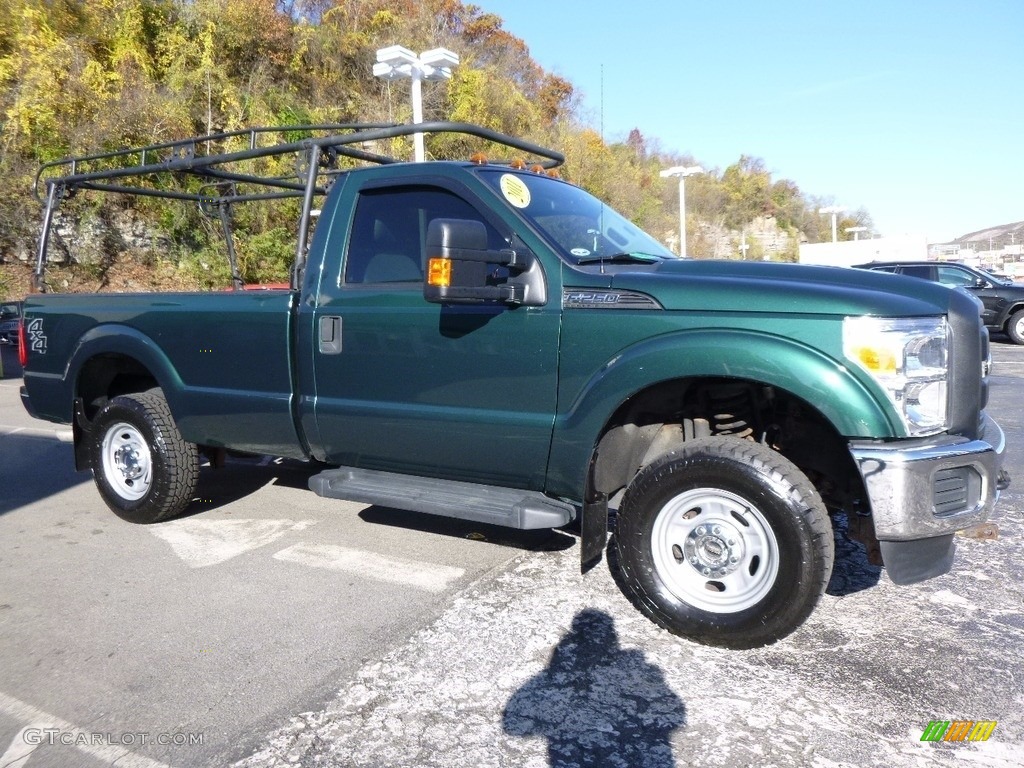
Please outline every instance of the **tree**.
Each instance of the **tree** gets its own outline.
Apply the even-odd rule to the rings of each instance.
[[[426,118],[472,122],[561,150],[567,156],[562,175],[612,205],[638,225],[666,241],[678,232],[678,185],[659,176],[660,169],[699,161],[663,151],[637,127],[621,140],[606,141],[581,115],[577,94],[569,79],[547,72],[530,57],[527,43],[504,28],[502,18],[461,0],[0,0],[0,168],[12,191],[0,201],[0,249],[31,250],[38,210],[29,190],[37,164],[64,156],[153,143],[250,126],[325,122],[410,121],[408,81],[384,82],[371,75],[376,49],[398,43],[419,51],[440,45],[458,51],[462,60],[451,81],[431,83],[423,89]],[[732,240],[756,221],[771,220],[795,242],[802,237],[814,241],[831,234],[816,211],[824,201],[804,196],[794,181],[773,179],[763,160],[744,155],[731,166],[690,177],[686,184],[690,254],[706,257],[726,255]],[[294,226],[294,209],[258,209],[236,211],[237,243],[249,277],[281,276],[285,228]],[[156,227],[188,240],[181,254],[195,254],[214,247],[219,231],[192,210],[161,201],[120,200],[89,205],[132,205]],[[481,148],[498,159],[513,159],[477,140],[444,135],[428,138],[427,149],[433,157],[465,158]],[[840,227],[871,226],[866,210],[844,215]],[[409,142],[404,139],[393,143],[394,154],[407,157]]]

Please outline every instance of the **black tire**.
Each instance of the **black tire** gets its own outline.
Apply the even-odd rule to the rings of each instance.
[[[619,585],[641,612],[673,633],[707,645],[735,648],[751,648],[771,644],[795,630],[811,613],[828,583],[834,558],[834,541],[828,514],[818,493],[797,467],[767,446],[732,437],[710,437],[691,441],[640,470],[627,489],[619,508],[615,542]]]
[[[1020,309],[1013,313],[1008,320],[1006,324],[1006,333],[1015,344],[1020,345],[1024,345],[1024,309]]]
[[[192,500],[198,480],[199,468],[197,447],[183,439],[174,422],[164,395],[159,389],[142,393],[113,397],[99,412],[88,435],[88,452],[96,486],[107,505],[120,517],[129,522],[143,524],[153,523],[181,514]]]

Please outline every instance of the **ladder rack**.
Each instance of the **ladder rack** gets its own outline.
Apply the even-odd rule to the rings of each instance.
[[[292,272],[292,289],[297,288],[305,260],[314,200],[327,193],[334,178],[348,169],[339,166],[339,159],[382,165],[404,161],[359,145],[421,133],[469,135],[532,156],[542,168],[553,168],[564,162],[563,154],[473,124],[447,122],[411,124],[355,123],[255,127],[116,151],[69,157],[40,165],[32,189],[45,208],[33,280],[34,291],[46,292],[45,268],[52,221],[61,201],[80,189],[195,202],[205,214],[219,217],[225,232],[234,288],[241,288],[228,218],[228,206],[241,202],[302,198],[296,257]],[[294,155],[296,173],[285,175],[258,174],[245,167],[251,160]],[[171,188],[166,181],[168,176],[181,180],[198,179],[206,183],[197,189],[189,189],[186,183]]]

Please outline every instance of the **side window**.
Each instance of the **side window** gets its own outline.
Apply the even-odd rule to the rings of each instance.
[[[956,267],[937,266],[939,283],[951,286],[974,286],[976,281],[975,277],[971,274]]]
[[[450,191],[431,187],[413,186],[365,191],[359,195],[345,260],[344,277],[345,284],[377,284],[421,282],[424,274],[424,246],[427,227],[436,218],[470,219],[483,222],[488,230],[489,248],[505,247],[499,234],[472,205]]]
[[[907,265],[902,267],[901,274],[927,280],[934,280],[934,276],[932,271],[932,267],[928,265]]]

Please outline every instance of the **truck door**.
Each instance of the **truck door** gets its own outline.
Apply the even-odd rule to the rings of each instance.
[[[355,189],[349,183],[336,210],[352,212],[347,228],[335,222],[326,248],[343,249],[343,259],[330,254],[326,260],[339,273],[322,275],[314,319],[315,421],[325,460],[342,465],[542,490],[556,405],[560,302],[556,299],[541,307],[510,307],[499,303],[456,307],[431,304],[423,299],[424,238],[430,221],[436,218],[475,219],[487,225],[490,248],[509,247],[500,222],[461,185],[413,184]],[[548,296],[560,296],[560,286],[549,285]]]

